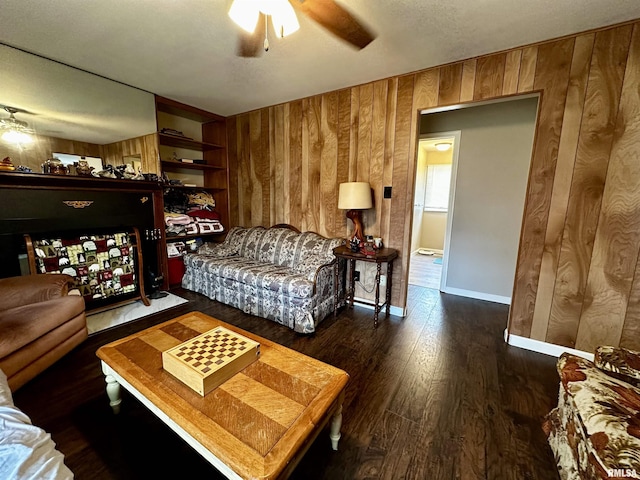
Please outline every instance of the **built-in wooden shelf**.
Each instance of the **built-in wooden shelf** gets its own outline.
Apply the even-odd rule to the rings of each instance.
[[[160,145],[164,145],[174,147],[204,152],[206,151],[226,148],[224,146],[213,143],[206,142],[202,142],[195,140],[174,135],[158,132],[159,140]]]
[[[228,232],[224,231],[223,232],[190,234],[186,235],[168,236],[166,238],[166,242],[169,243],[180,241],[184,241],[201,237],[209,237],[224,236]]]
[[[163,168],[177,169],[181,169],[208,170],[226,170],[226,167],[210,165],[206,164],[198,163],[187,163],[169,160],[162,160],[161,162]]]

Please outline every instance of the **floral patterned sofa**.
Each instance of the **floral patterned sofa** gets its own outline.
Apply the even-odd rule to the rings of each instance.
[[[335,268],[342,268],[333,254],[333,249],[343,243],[342,238],[329,239],[312,232],[301,233],[287,226],[276,226],[268,229],[263,227],[233,227],[222,244],[205,243],[194,253],[185,255],[185,272],[182,282],[183,287],[242,310],[246,313],[266,318],[287,326],[300,333],[313,333],[318,323],[334,310],[335,300],[334,282]],[[343,275],[340,271],[339,282],[343,282]]]
[[[561,381],[558,406],[549,413],[543,425],[555,457],[561,480],[573,480],[623,478],[640,478],[640,379],[640,353],[616,347],[601,346],[596,349],[594,362],[566,353],[559,358],[557,366]]]

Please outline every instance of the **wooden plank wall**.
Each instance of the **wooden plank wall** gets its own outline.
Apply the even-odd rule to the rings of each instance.
[[[41,165],[49,158],[51,158],[53,152],[99,157],[100,155],[100,146],[96,144],[40,135],[33,135],[34,139],[33,144],[20,148],[12,144],[0,142],[0,158],[10,157],[14,166],[22,165],[31,168],[33,172],[42,173]]]
[[[54,152],[86,156],[101,157],[104,163],[116,166],[123,164],[123,157],[137,154],[141,156],[142,169],[144,173],[160,173],[159,156],[157,134],[151,134],[105,145],[101,145],[40,135],[34,135],[34,144],[21,149],[16,146],[0,142],[0,159],[9,156],[15,166],[22,165],[28,166],[35,172],[42,172],[41,166]]]
[[[122,165],[126,162],[122,159],[126,156],[133,156],[140,155],[142,172],[160,174],[158,138],[156,133],[150,134],[100,146],[100,151],[103,163],[115,166]]]
[[[241,114],[229,119],[229,148],[233,225],[270,225],[282,222],[329,236],[348,236],[351,226],[337,207],[337,186],[344,181],[369,181],[375,193],[375,208],[365,213],[365,232],[383,237],[388,245],[402,253],[394,271],[392,305],[405,306],[419,110],[431,107],[495,99],[506,96],[536,92],[541,95],[509,323],[509,333],[588,351],[603,343],[640,348],[640,256],[640,94],[640,23],[630,23],[455,63]],[[384,185],[393,185],[393,199],[382,199]]]

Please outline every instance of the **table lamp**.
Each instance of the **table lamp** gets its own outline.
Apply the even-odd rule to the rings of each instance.
[[[362,244],[364,241],[362,222],[362,210],[372,208],[372,201],[371,188],[368,182],[348,182],[346,183],[341,183],[339,187],[339,191],[338,208],[347,210],[346,217],[352,220],[354,224],[354,232],[351,238],[356,239]]]

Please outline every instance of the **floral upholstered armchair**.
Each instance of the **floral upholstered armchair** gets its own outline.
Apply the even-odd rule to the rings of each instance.
[[[618,347],[601,346],[596,349],[594,362],[566,353],[559,358],[557,366],[561,381],[558,406],[547,415],[544,425],[562,480],[608,479],[615,478],[640,478],[640,387],[640,353]]]

